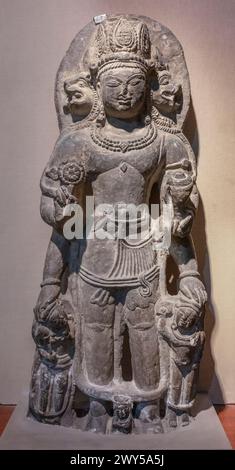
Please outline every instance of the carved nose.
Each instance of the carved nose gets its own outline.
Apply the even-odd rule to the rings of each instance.
[[[122,87],[121,94],[122,95],[126,96],[128,93],[128,84],[124,83],[123,83]]]

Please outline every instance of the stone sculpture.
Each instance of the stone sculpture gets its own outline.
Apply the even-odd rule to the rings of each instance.
[[[206,293],[200,278],[190,233],[198,201],[195,157],[182,129],[190,102],[189,78],[181,46],[172,33],[156,21],[132,15],[118,15],[97,18],[78,33],[61,64],[57,75],[55,94],[60,133],[51,157],[41,178],[41,216],[53,229],[46,257],[41,289],[34,312],[33,337],[36,344],[29,403],[29,415],[44,423],[61,424],[104,433],[113,432],[160,432],[189,423],[191,408],[195,399],[198,370],[204,342],[203,322]],[[178,292],[173,296],[167,292],[166,265],[169,255],[173,258],[179,269]],[[147,209],[152,192],[158,193],[161,210],[159,231],[152,222]],[[82,217],[94,197],[93,225]],[[73,229],[80,222],[80,237],[66,236],[65,227]],[[78,221],[68,208],[79,207]],[[126,206],[138,211],[127,213]],[[169,209],[163,218],[164,206]]]

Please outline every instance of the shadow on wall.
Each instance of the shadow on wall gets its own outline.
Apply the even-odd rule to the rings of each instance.
[[[213,397],[216,397],[216,403],[224,403],[224,399],[222,389],[218,377],[216,376],[215,365],[211,350],[211,340],[212,334],[216,321],[216,313],[211,294],[211,284],[210,261],[209,253],[207,245],[206,228],[205,214],[203,204],[200,197],[199,207],[193,228],[193,236],[198,262],[199,271],[203,282],[205,284],[208,296],[208,301],[206,305],[205,324],[206,341],[203,355],[200,367],[199,391],[209,391],[213,381]]]
[[[206,305],[205,324],[206,342],[200,368],[199,391],[209,391],[213,380],[213,394],[216,398],[216,402],[220,403],[224,403],[223,392],[216,374],[215,367],[215,363],[212,355],[211,346],[211,339],[216,320],[216,316],[215,309],[211,295],[211,284],[210,261],[209,253],[207,244],[206,227],[206,222],[205,213],[201,197],[200,196],[199,205],[192,232],[198,262],[198,266],[201,278],[206,288],[208,296],[208,301]],[[199,137],[196,118],[193,106],[193,103],[191,103],[188,116],[184,130],[186,136],[192,145],[196,157],[197,165],[199,158]]]

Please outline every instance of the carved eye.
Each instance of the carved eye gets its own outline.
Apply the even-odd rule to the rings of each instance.
[[[135,86],[139,84],[140,82],[141,84],[142,79],[134,79],[130,81],[129,84],[133,86]]]
[[[107,82],[107,86],[112,87],[116,87],[121,85],[121,82],[117,80],[113,79],[111,79]]]
[[[137,77],[133,77],[133,78],[129,80],[129,84],[132,86],[135,86],[139,84],[145,80],[145,77],[139,76]]]

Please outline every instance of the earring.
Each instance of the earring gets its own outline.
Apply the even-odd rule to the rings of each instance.
[[[98,115],[96,119],[97,126],[99,127],[103,127],[105,123],[106,117],[103,105],[103,104],[100,99],[98,102]]]
[[[150,115],[146,115],[144,120],[145,126],[147,126],[151,123],[151,119]]]
[[[144,120],[145,126],[149,125],[151,123],[152,109],[152,89],[151,91],[149,86],[148,85],[147,94],[148,98],[147,98],[146,115]]]

